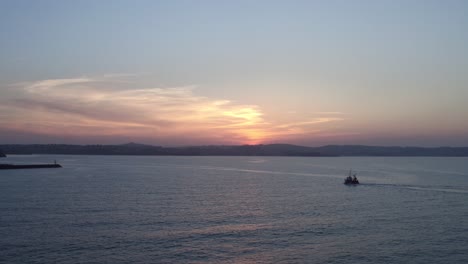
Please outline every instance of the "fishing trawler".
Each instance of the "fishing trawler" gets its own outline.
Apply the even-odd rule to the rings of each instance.
[[[354,185],[359,184],[359,182],[356,176],[356,173],[353,173],[350,169],[348,176],[345,178],[344,183],[344,184],[349,185]]]

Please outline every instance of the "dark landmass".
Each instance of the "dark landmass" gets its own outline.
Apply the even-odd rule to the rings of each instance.
[[[0,145],[0,148],[7,154],[62,154],[85,155],[163,155],[186,156],[298,156],[321,157],[348,156],[434,156],[463,157],[468,156],[468,147],[438,147],[434,148],[416,147],[390,147],[374,146],[352,145],[331,145],[319,147],[309,147],[286,144],[248,145],[226,146],[200,146],[178,147],[165,147],[131,143],[120,145],[76,145],[54,144],[36,144],[30,145],[12,144]]]
[[[0,149],[0,159],[2,157],[6,157],[6,156]]]
[[[61,168],[62,166],[58,164],[15,164],[0,164],[0,170],[13,169],[26,169],[45,168]]]

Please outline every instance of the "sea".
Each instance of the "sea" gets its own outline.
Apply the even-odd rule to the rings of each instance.
[[[55,159],[63,168],[47,169],[0,170],[0,263],[425,263],[468,263],[468,157],[218,157],[27,155],[12,155],[0,160],[4,163],[53,163]],[[361,185],[356,186],[344,186],[343,181],[350,169],[356,172]]]

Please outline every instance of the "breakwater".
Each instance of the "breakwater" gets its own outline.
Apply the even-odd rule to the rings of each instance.
[[[59,168],[63,167],[59,164],[53,163],[55,164],[0,164],[0,170],[9,169],[26,169],[45,168]]]

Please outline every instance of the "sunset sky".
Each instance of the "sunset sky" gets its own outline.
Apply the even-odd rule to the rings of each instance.
[[[132,142],[169,146],[213,144],[248,144],[287,143],[311,146],[330,144],[350,144],[420,146],[468,146],[468,1],[390,1],[221,1],[180,1],[176,0],[160,1],[36,1],[2,0],[0,4],[0,144],[23,143],[118,144]]]

